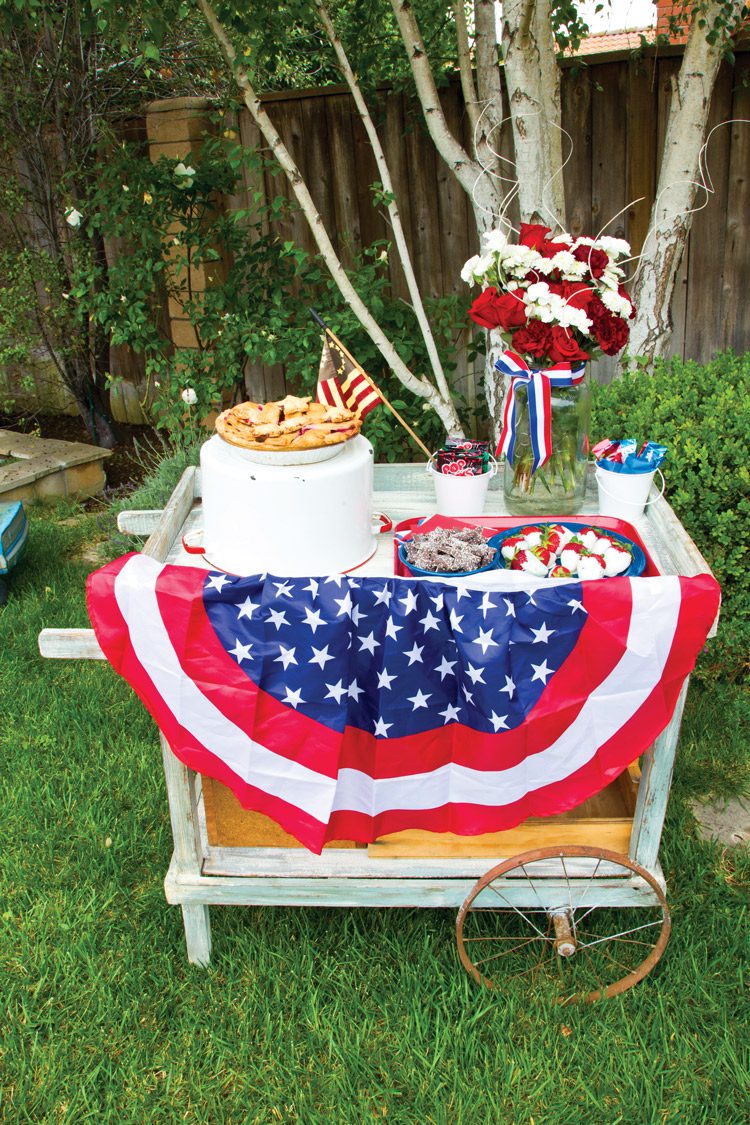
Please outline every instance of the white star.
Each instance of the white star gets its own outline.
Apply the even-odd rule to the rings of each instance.
[[[250,651],[253,645],[243,645],[237,637],[235,648],[228,651],[237,658],[238,665],[245,659],[253,660]]]
[[[208,585],[219,592],[221,592],[224,585],[229,584],[230,580],[228,576],[224,574],[212,575],[208,577]]]
[[[553,674],[554,670],[547,667],[546,658],[541,665],[536,665],[532,664],[531,666],[534,670],[534,674],[532,677],[531,682],[532,682],[538,679],[546,686],[547,678]]]
[[[375,604],[383,604],[390,607],[390,602],[393,595],[391,589],[390,591],[385,585],[383,588],[375,593]]]
[[[423,708],[427,709],[427,700],[431,697],[431,693],[424,694],[420,688],[414,697],[407,697],[409,701],[413,704],[412,710],[414,711],[419,708]]]
[[[472,681],[473,684],[481,683],[484,684],[483,675],[483,670],[480,668],[475,668],[472,664],[467,663],[466,673]]]
[[[283,625],[288,625],[289,623],[284,612],[271,609],[269,609],[269,615],[268,620],[274,625],[277,630]]]
[[[403,627],[395,624],[392,618],[389,618],[386,625],[385,636],[397,641],[397,632],[401,630]]]
[[[506,612],[506,616],[515,617],[515,607],[514,603],[511,599],[507,598],[502,598],[507,608]]]
[[[397,677],[388,673],[384,668],[382,671],[378,673],[378,688],[382,688],[391,689],[391,681],[395,680]]]
[[[248,596],[245,601],[238,607],[238,620],[244,617],[251,619],[254,610],[259,607],[259,603],[253,603]]]
[[[307,586],[302,589],[311,592],[313,600],[317,597],[318,593],[319,586],[319,582],[314,578],[310,578],[309,582]]]
[[[343,696],[347,694],[347,690],[344,686],[342,681],[340,680],[336,685],[328,684],[325,685],[328,690],[325,698],[333,698],[339,705]]]
[[[285,671],[291,663],[296,665],[298,663],[294,654],[296,650],[294,647],[290,648],[280,645],[280,655],[275,658],[273,662],[282,662]]]
[[[340,588],[342,582],[344,577],[343,575],[330,575],[325,580],[326,583],[334,583]]]
[[[341,616],[345,614],[351,616],[353,605],[350,593],[348,591],[346,595],[343,599],[334,599],[340,607],[339,612],[337,616]]]
[[[457,615],[454,609],[450,611],[450,624],[453,631],[458,632],[464,632],[460,627],[460,623],[463,619],[463,615]]]
[[[463,693],[465,698],[468,703],[473,705],[473,694],[464,686],[462,687]]]
[[[483,614],[483,618],[486,618],[486,614],[489,609],[497,608],[495,603],[491,601],[489,592],[487,590],[484,594],[480,607]]]
[[[287,596],[288,597],[292,597],[292,586],[284,581],[280,583],[273,583],[277,592],[277,597]]]
[[[422,653],[425,646],[419,646],[415,643],[411,651],[405,653],[409,658],[409,667],[416,662],[422,663]]]
[[[500,729],[507,729],[507,715],[498,716],[493,710],[490,719],[493,725],[494,731],[496,732]]]
[[[385,723],[381,716],[379,717],[375,725],[373,733],[375,737],[387,737],[387,730],[394,724],[390,723]]]
[[[289,687],[286,687],[286,695],[282,702],[291,705],[296,709],[298,705],[304,701],[301,695],[301,690],[292,691]]]
[[[305,607],[305,620],[303,623],[309,626],[315,635],[317,628],[325,623],[319,610],[313,610],[309,607]]]
[[[349,685],[348,690],[348,696],[356,701],[354,702],[358,702],[358,698],[360,694],[362,694],[364,689],[360,688],[357,682],[355,678]]]
[[[329,653],[327,644],[324,648],[318,649],[312,646],[312,650],[314,655],[309,661],[309,663],[318,664],[323,671],[326,663],[334,659]]]
[[[570,606],[573,612],[579,610],[585,613],[588,612],[583,605],[581,601],[572,599],[566,603]]]
[[[411,590],[407,590],[406,599],[398,603],[404,607],[404,615],[410,614],[417,606],[417,599],[415,593]]]
[[[547,643],[550,636],[554,634],[556,630],[549,630],[547,627],[546,622],[543,622],[541,627],[538,629],[531,628],[531,632],[534,633],[534,639],[532,643]]]
[[[478,637],[474,639],[471,643],[476,644],[482,647],[483,655],[486,653],[488,647],[500,647],[492,638],[492,630],[484,630],[480,629]]]
[[[376,641],[374,636],[374,632],[372,632],[366,637],[360,637],[356,638],[360,641],[360,647],[359,651],[367,651],[374,655],[375,648],[380,646],[380,642]]]
[[[420,619],[420,623],[425,631],[431,629],[435,629],[439,631],[439,619],[432,614],[429,610],[424,618]]]
[[[444,654],[441,663],[438,667],[435,668],[435,672],[440,673],[441,679],[441,683],[447,673],[454,675],[452,670],[457,662],[456,661],[448,662]]]
[[[536,604],[534,600],[535,595],[533,591],[527,595],[529,596],[528,597],[527,604],[531,604],[535,606],[536,606]]]
[[[435,607],[436,611],[440,612],[444,606],[444,595],[441,591],[437,596],[431,596],[430,599],[433,603]]]
[[[361,612],[359,606],[355,605],[352,610],[351,617],[353,624],[357,626],[362,618],[367,616]]]
[[[515,692],[515,684],[510,676],[505,676],[506,682],[504,687],[499,690],[502,692],[506,692],[509,696],[510,699],[512,699]]]
[[[469,591],[464,587],[459,584],[456,588],[456,601],[460,601],[465,597],[469,596]]]
[[[451,721],[459,721],[459,709],[453,705],[448,704],[445,710],[439,713],[444,719],[446,724]]]

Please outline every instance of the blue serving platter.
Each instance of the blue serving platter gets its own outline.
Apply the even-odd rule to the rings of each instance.
[[[599,526],[594,522],[573,522],[564,520],[554,521],[555,525],[562,526],[575,532],[590,527],[615,541],[624,544],[632,551],[632,561],[630,565],[619,577],[636,577],[642,575],[647,565],[646,557],[641,547],[632,540],[618,533]],[[504,541],[508,538],[518,534],[526,527],[552,527],[553,523],[548,521],[540,522],[528,521],[493,536],[488,541],[489,545],[497,548],[499,556],[499,567],[509,569],[507,561],[501,554],[501,548]]]
[[[406,556],[406,542],[399,547],[399,559],[402,564],[412,575],[445,579],[469,576],[500,568],[503,562],[500,552],[492,540],[488,540],[489,544],[495,548],[495,558],[489,564],[475,570],[459,572],[439,572],[422,569],[409,562]]]

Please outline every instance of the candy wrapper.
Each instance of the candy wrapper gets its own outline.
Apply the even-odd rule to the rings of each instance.
[[[460,439],[448,439],[445,445],[436,453],[436,465],[438,473],[462,476],[481,475],[487,472],[489,468],[489,454],[488,443],[471,441]]]
[[[638,451],[638,442],[633,437],[623,439],[604,439],[592,448],[592,452],[598,463],[604,469],[615,472],[634,473],[653,472],[660,467],[667,453],[667,447],[646,440]]]

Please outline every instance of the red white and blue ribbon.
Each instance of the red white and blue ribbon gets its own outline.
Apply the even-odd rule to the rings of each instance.
[[[568,363],[559,363],[543,370],[530,369],[524,359],[507,349],[495,364],[496,370],[511,377],[510,389],[506,401],[503,416],[503,426],[497,451],[497,457],[504,453],[513,465],[517,424],[518,403],[516,393],[518,386],[527,385],[530,437],[533,455],[532,475],[549,460],[552,454],[551,416],[551,391],[553,387],[568,387],[578,384],[584,379],[585,363],[572,368]]]

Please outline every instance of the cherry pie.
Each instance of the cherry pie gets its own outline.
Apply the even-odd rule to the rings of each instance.
[[[224,440],[234,445],[255,450],[279,451],[310,450],[344,442],[357,435],[361,426],[361,419],[347,409],[314,402],[309,397],[299,398],[288,394],[284,400],[265,404],[245,402],[222,412],[216,420],[216,430]]]

